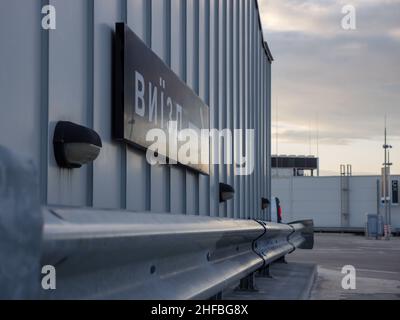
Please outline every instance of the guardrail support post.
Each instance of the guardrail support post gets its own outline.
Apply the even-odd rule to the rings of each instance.
[[[223,292],[220,292],[210,298],[209,300],[214,301],[219,301],[223,300]]]
[[[268,265],[259,270],[257,275],[258,277],[267,278],[272,278],[272,276],[270,270],[270,265]]]
[[[240,283],[238,289],[240,291],[258,291],[256,287],[255,280],[255,272],[252,273],[246,277],[240,280]]]
[[[286,264],[288,264],[287,260],[286,262],[286,258],[287,257],[283,256],[282,257],[276,260],[275,263]]]

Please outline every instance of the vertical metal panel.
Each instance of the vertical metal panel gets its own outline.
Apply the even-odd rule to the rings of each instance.
[[[250,49],[251,53],[250,58],[251,59],[250,64],[250,91],[251,97],[250,101],[251,101],[250,105],[249,124],[249,128],[255,129],[254,123],[255,115],[254,117],[256,93],[255,88],[255,63],[256,47],[254,31],[254,9],[252,3],[250,3],[250,7],[249,11],[250,17],[250,33],[251,45]],[[256,218],[255,207],[255,176],[254,172],[249,175],[250,181],[250,210],[251,218]],[[255,157],[255,153],[253,156]]]
[[[240,129],[239,116],[240,111],[239,106],[239,93],[241,89],[239,86],[239,53],[240,49],[239,44],[239,39],[240,35],[239,30],[239,14],[238,1],[234,0],[232,3],[232,19],[233,17],[232,26],[232,49],[233,57],[232,61],[233,71],[233,82],[232,86],[233,100],[233,125],[232,129]],[[240,214],[240,177],[234,174],[234,164],[231,167],[231,173],[233,177],[234,181],[234,187],[236,195],[234,199],[234,205],[233,214],[234,218],[239,218]],[[240,141],[236,141],[235,135],[234,134],[233,139],[234,146],[238,145]],[[235,150],[233,147],[233,154],[235,157]]]
[[[94,3],[94,68],[93,105],[94,109],[93,114],[93,119],[94,129],[99,133],[102,138],[103,148],[98,158],[93,165],[93,206],[99,208],[121,208],[121,193],[126,191],[121,185],[122,175],[126,171],[121,168],[121,163],[123,154],[120,145],[112,140],[111,128],[112,106],[112,93],[110,89],[112,85],[112,51],[113,35],[116,21],[120,20],[122,16],[122,0],[96,0]]]
[[[254,110],[254,127],[256,131],[255,138],[256,142],[255,143],[256,147],[255,148],[256,153],[255,170],[254,176],[255,186],[255,197],[254,201],[255,209],[256,218],[260,218],[260,208],[259,201],[260,197],[259,196],[260,192],[259,187],[260,174],[259,170],[260,152],[261,145],[260,140],[260,134],[258,121],[259,117],[259,112],[260,96],[261,94],[259,88],[259,58],[260,48],[258,40],[259,38],[258,33],[255,33],[256,44],[255,47],[256,51],[255,60],[255,71],[254,69],[255,77],[255,88],[256,92]]]
[[[271,105],[272,97],[272,88],[271,81],[272,77],[271,72],[271,65],[267,63],[266,68],[267,68],[268,88],[268,95],[267,99],[268,111],[268,116],[267,120],[268,126],[268,150],[267,163],[268,185],[268,189],[270,200],[272,196],[272,168],[271,164],[272,144],[272,126],[271,128],[272,120],[272,103]],[[269,217],[271,220],[271,212],[269,212]]]
[[[245,1],[245,31],[244,29],[245,35],[245,81],[245,128],[247,131],[250,127],[250,121],[249,123],[250,115],[250,99],[251,95],[250,88],[251,90],[250,77],[250,44],[251,46],[250,37],[250,14],[249,16],[250,8],[250,1]],[[245,182],[245,188],[244,192],[245,198],[245,214],[244,218],[250,218],[251,211],[250,202],[251,193],[250,186],[250,176],[244,176]]]
[[[271,152],[272,154],[271,147],[272,140],[271,125],[271,106],[270,102],[271,98],[271,89],[270,91],[271,86],[269,70],[270,65],[267,59],[265,57],[265,63],[264,65],[266,84],[264,88],[265,92],[265,128],[266,146],[265,177],[267,188],[266,195],[268,199],[272,200],[271,187]],[[271,206],[268,207],[267,215],[269,221],[271,217]]]
[[[171,68],[184,82],[186,77],[186,60],[185,62],[186,43],[185,39],[186,19],[183,1],[181,0],[171,0],[171,49],[170,53],[171,57]],[[170,198],[171,212],[178,214],[184,214],[186,211],[186,170],[175,166],[170,167]]]
[[[259,90],[259,94],[258,117],[259,137],[260,143],[259,166],[259,198],[257,199],[259,208],[260,215],[260,219],[263,219],[263,212],[261,206],[261,198],[264,196],[263,191],[264,184],[263,177],[263,160],[265,153],[264,147],[263,130],[262,116],[263,96],[263,71],[262,73],[263,67],[263,62],[262,58],[264,53],[261,46],[262,40],[260,33],[258,37],[259,39],[259,60],[258,58],[259,64],[259,82],[258,86]]]
[[[250,22],[251,24],[250,13],[251,1],[246,1],[246,14],[245,12],[246,22],[245,20],[246,26],[245,32],[246,36],[246,55],[245,59],[246,67],[246,109],[245,114],[246,112],[246,130],[250,129],[251,103],[251,98],[252,94],[251,89],[251,44],[252,46],[251,40],[250,33],[251,35]],[[246,184],[245,192],[246,200],[246,218],[251,218],[251,197],[252,197],[250,184],[251,180],[251,176],[245,176]]]
[[[263,160],[265,152],[264,150],[263,127],[262,119],[263,111],[262,113],[263,103],[263,96],[264,92],[263,83],[263,61],[262,59],[264,54],[262,45],[261,47],[262,39],[261,34],[258,34],[259,44],[259,55],[258,59],[259,63],[259,68],[258,73],[259,81],[258,85],[259,91],[258,119],[259,135],[260,146],[259,163],[259,194],[258,203],[260,215],[260,219],[264,219],[263,213],[264,213],[261,207],[261,199],[264,195],[263,188],[264,188],[263,173]]]
[[[127,22],[130,28],[145,42],[150,46],[151,36],[151,22],[150,18],[151,10],[151,1],[147,0],[121,0],[127,2]]]
[[[267,186],[267,191],[266,195],[268,199],[272,200],[271,187],[271,164],[270,159],[272,151],[271,150],[272,137],[271,130],[271,118],[270,114],[271,110],[270,100],[271,96],[270,95],[270,84],[271,86],[269,75],[269,65],[268,60],[265,64],[265,74],[266,84],[264,88],[265,92],[265,121],[266,125],[265,127],[266,147],[267,149],[265,157],[266,157],[265,165],[266,167],[265,178]],[[271,206],[270,205],[267,211],[268,219],[266,220],[271,220],[271,214],[270,210]]]
[[[261,114],[260,118],[262,131],[261,134],[262,138],[262,148],[263,146],[262,153],[261,163],[262,171],[261,175],[262,183],[262,197],[270,199],[267,193],[267,184],[266,173],[267,147],[266,130],[267,124],[265,116],[266,106],[266,89],[265,66],[265,60],[266,62],[265,56],[261,53],[261,76],[262,80],[261,87],[262,97],[261,110]],[[262,214],[265,221],[267,220],[267,210],[264,210]]]
[[[259,136],[260,141],[259,172],[259,200],[258,198],[260,209],[260,218],[264,220],[264,212],[261,207],[261,198],[265,196],[264,193],[264,185],[263,174],[264,172],[263,167],[265,151],[264,148],[264,141],[265,141],[263,136],[264,132],[264,127],[262,119],[263,119],[264,94],[263,79],[263,68],[264,70],[263,58],[264,52],[260,43],[259,50],[259,96],[260,94],[259,101],[258,111],[259,110],[258,116]],[[259,37],[261,43],[261,34]]]
[[[245,129],[245,98],[246,100],[245,91],[245,76],[246,72],[245,67],[245,52],[246,48],[245,41],[245,1],[237,0],[239,4],[239,21],[240,19],[239,28],[239,46],[240,50],[239,55],[239,65],[240,71],[239,75],[240,97],[239,107],[240,115],[240,128]],[[240,191],[239,195],[240,205],[240,218],[245,218],[245,178],[242,176],[240,176]],[[243,140],[245,135],[242,135]]]
[[[265,197],[271,201],[272,201],[270,190],[270,186],[268,176],[269,178],[269,167],[268,160],[270,156],[270,144],[271,142],[269,132],[269,120],[268,111],[269,105],[267,97],[268,97],[269,91],[268,87],[269,79],[267,75],[267,64],[268,63],[264,62],[263,73],[264,71],[264,83],[263,87],[264,93],[264,103],[263,107],[264,113],[263,119],[264,123],[264,135],[265,143],[264,164],[263,162],[264,169],[264,173],[263,177],[265,182]],[[270,219],[270,205],[266,212],[266,220],[269,221]],[[267,60],[264,56],[264,61]]]
[[[87,90],[86,113],[87,119],[86,123],[89,128],[93,128],[94,124],[94,0],[88,0],[86,4],[87,4],[87,18],[86,22],[87,26],[87,55],[86,59],[87,69]],[[93,204],[93,196],[94,190],[93,186],[94,178],[93,180],[94,168],[93,163],[87,164],[87,194],[86,205],[92,208]]]
[[[41,0],[30,1],[17,0],[15,1],[0,1],[0,39],[1,43],[0,56],[0,106],[1,111],[0,122],[0,145],[10,148],[31,157],[37,167],[41,169],[41,145],[47,144],[47,136],[45,141],[41,140],[40,131],[43,116],[47,119],[47,115],[42,115],[41,106],[41,31],[39,27],[41,19]],[[47,186],[47,181],[41,181],[42,186]]]
[[[49,147],[48,143],[49,119],[49,31],[42,29],[40,43],[41,49],[40,74],[40,102],[41,106],[40,111],[40,131],[39,135],[40,145],[40,162],[39,166],[40,173],[39,177],[40,181],[40,192],[41,202],[44,206],[48,201],[48,159]],[[48,4],[48,0],[41,0],[41,6]],[[18,78],[22,74],[17,73]]]
[[[199,46],[199,96],[208,106],[210,103],[209,84],[210,72],[209,74],[210,62],[209,40],[210,38],[209,31],[210,27],[209,16],[209,0],[199,0],[198,6],[199,12],[198,22]],[[209,215],[210,199],[209,189],[210,181],[208,176],[200,175],[199,178],[199,215]]]
[[[198,71],[198,46],[199,36],[197,31],[198,27],[198,9],[198,0],[187,0],[186,3],[186,44],[187,80],[187,84],[198,94],[199,90]],[[186,175],[186,213],[192,215],[198,214],[199,210],[199,175],[191,170],[187,170]]]
[[[218,114],[219,90],[219,80],[218,76],[219,72],[219,57],[218,53],[219,47],[219,34],[218,30],[219,22],[219,6],[217,1],[211,1],[210,4],[210,75],[209,83],[210,91],[210,128],[218,128],[219,119]],[[218,196],[219,180],[219,167],[215,164],[211,164],[210,169],[210,216],[219,216],[219,200]],[[210,156],[213,160],[216,156],[217,150],[215,150],[214,146],[211,146]]]
[[[260,163],[260,168],[261,190],[261,197],[266,199],[266,180],[264,176],[265,172],[266,148],[265,128],[266,124],[264,119],[265,111],[265,84],[264,69],[265,71],[264,54],[261,48],[260,59],[260,85],[261,95],[260,100],[261,98],[260,107],[260,137],[262,145]],[[265,219],[266,210],[261,210],[261,216],[264,221]]]
[[[167,43],[166,39],[168,39],[170,32],[167,27],[167,0],[151,0],[151,48],[158,56],[166,62],[168,57],[167,50]],[[151,212],[170,212],[169,173],[169,168],[164,165],[151,166],[151,178],[150,182],[151,186],[150,196]]]
[[[233,114],[233,92],[232,87],[233,81],[233,66],[232,61],[233,49],[232,42],[233,38],[232,19],[233,15],[232,8],[232,0],[227,0],[225,5],[226,7],[226,20],[225,24],[226,30],[225,34],[226,52],[225,60],[226,62],[226,76],[225,80],[226,84],[226,103],[224,107],[226,114],[225,113],[226,123],[225,128],[231,131],[233,126],[232,124]],[[225,169],[226,171],[226,181],[228,185],[234,186],[233,173],[232,171],[233,165],[227,165]],[[228,201],[226,207],[226,215],[229,219],[233,217],[234,201]],[[233,152],[232,143],[233,140],[226,144],[226,153],[227,158],[232,157],[232,150]]]
[[[250,93],[249,116],[249,128],[254,130],[254,115],[255,93],[255,51],[256,43],[255,45],[254,26],[254,11],[252,3],[250,1],[249,14],[249,23],[250,51]],[[251,218],[255,218],[255,205],[254,201],[255,197],[254,180],[254,172],[249,176],[250,184],[249,194],[250,196],[250,212]]]
[[[253,16],[253,33],[252,35],[254,43],[253,44],[254,53],[253,58],[254,59],[253,64],[253,90],[254,94],[253,99],[253,106],[252,115],[253,123],[252,127],[254,128],[255,132],[255,164],[253,176],[253,209],[254,217],[258,219],[258,207],[257,203],[258,191],[257,183],[258,177],[258,152],[259,148],[258,139],[257,117],[258,95],[257,84],[258,65],[257,61],[258,53],[258,41],[257,43],[258,38],[256,32],[255,33],[256,27],[256,20],[257,18],[255,14],[255,8],[252,8]]]
[[[48,138],[49,150],[52,150],[52,143],[55,124],[61,120],[71,121],[83,125],[88,125],[88,119],[87,115],[89,88],[88,58],[89,42],[87,21],[89,17],[87,2],[76,0],[67,1],[59,0],[53,0],[49,2],[57,8],[57,29],[50,32],[49,45],[49,134]],[[71,170],[59,169],[55,161],[53,153],[49,151],[48,186],[48,203],[53,204],[83,206],[87,205],[88,187],[87,174],[88,166],[78,170]],[[71,24],[71,16],[75,21]]]
[[[150,196],[151,192],[150,171],[150,165],[147,163],[144,152],[126,146],[126,207],[131,210],[140,211],[150,210]],[[151,36],[151,1],[145,0],[122,0],[127,2],[127,24],[138,36],[150,46]]]
[[[226,43],[225,39],[226,35],[226,0],[220,0],[219,3],[219,71],[219,90],[218,117],[219,121],[218,125],[218,129],[222,130],[226,128],[226,118],[225,116],[226,104]],[[219,146],[220,158],[219,172],[220,176],[220,182],[227,183],[226,170],[226,166],[222,163],[224,163],[225,159],[223,151],[225,146],[225,141],[222,143],[221,141]],[[227,204],[223,202],[220,206],[220,211],[219,215],[222,217],[227,217]]]
[[[258,172],[257,175],[257,187],[258,189],[256,203],[259,218],[262,218],[261,204],[262,190],[262,164],[263,150],[262,129],[260,120],[261,118],[261,114],[262,96],[263,96],[261,84],[261,72],[262,68],[261,59],[262,52],[261,45],[261,37],[260,33],[257,33],[258,45],[257,44],[258,49],[257,64],[258,64],[257,71],[257,88],[258,92],[257,97],[258,97],[257,110],[257,119],[256,117],[257,125],[258,154],[257,163]]]
[[[256,218],[260,218],[260,207],[259,203],[260,195],[260,187],[259,183],[260,179],[260,172],[259,168],[260,162],[260,154],[261,144],[260,142],[259,117],[260,94],[261,95],[259,84],[259,70],[260,66],[259,61],[260,49],[259,36],[258,31],[254,33],[256,43],[255,47],[256,51],[255,60],[255,71],[254,69],[255,77],[255,88],[256,92],[255,99],[256,101],[254,107],[254,125],[256,132],[255,136],[256,142],[255,141],[256,147],[255,149],[256,153],[255,172],[254,176],[255,186],[255,197],[254,201]],[[257,30],[257,13],[254,9],[255,13],[255,30]]]
[[[253,80],[253,91],[254,97],[253,95],[252,116],[252,127],[255,131],[255,164],[254,171],[252,175],[253,187],[253,199],[252,203],[253,207],[252,213],[254,214],[253,218],[258,218],[257,193],[258,192],[257,187],[257,168],[258,146],[256,116],[258,100],[257,79],[257,71],[258,63],[257,65],[258,50],[258,46],[256,28],[257,19],[255,9],[252,5],[253,30],[252,36],[253,38],[253,68],[252,72]]]

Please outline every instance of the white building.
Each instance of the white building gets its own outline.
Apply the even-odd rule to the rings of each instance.
[[[381,201],[380,182],[381,176],[343,176],[321,177],[298,177],[288,176],[275,176],[272,180],[272,194],[280,199],[282,207],[284,220],[285,222],[305,219],[310,218],[314,220],[316,228],[344,230],[351,229],[364,230],[366,221],[366,214],[375,214],[379,211],[385,217],[385,211]],[[392,228],[400,229],[400,213],[398,184],[400,180],[400,176],[392,176],[390,185],[392,185],[391,192],[391,222]]]

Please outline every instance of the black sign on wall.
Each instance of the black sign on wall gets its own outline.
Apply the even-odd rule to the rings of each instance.
[[[272,161],[271,166],[272,164],[272,168],[287,168],[308,169],[318,169],[318,158],[298,157],[272,157],[271,159]]]
[[[123,23],[116,23],[115,62],[115,98],[113,126],[114,138],[145,150],[151,146],[153,142],[146,141],[146,136],[150,129],[161,129],[168,133],[168,124],[172,121],[177,122],[178,132],[184,129],[194,129],[200,138],[201,129],[210,130],[209,113],[209,107],[183,82],[179,78],[138,36]],[[199,163],[186,164],[191,168],[205,174],[209,174],[209,163],[201,163],[200,159],[203,153],[209,154],[209,140],[199,139],[199,143],[193,144],[194,151],[198,154]],[[179,148],[184,142],[171,142],[171,136],[167,136],[165,148],[166,152],[163,156],[180,163],[178,153],[170,152],[170,148]],[[177,157],[169,156],[176,153]]]

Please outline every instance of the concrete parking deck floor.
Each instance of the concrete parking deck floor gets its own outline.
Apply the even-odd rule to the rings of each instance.
[[[400,238],[393,238],[389,241],[381,240],[368,240],[364,237],[351,234],[315,234],[315,248],[312,250],[297,250],[286,258],[288,262],[301,262],[314,263],[318,265],[318,276],[313,287],[311,298],[316,299],[400,299]],[[344,274],[340,274],[344,265],[351,265],[355,267],[356,271],[356,290],[346,290],[342,289],[341,284]]]

